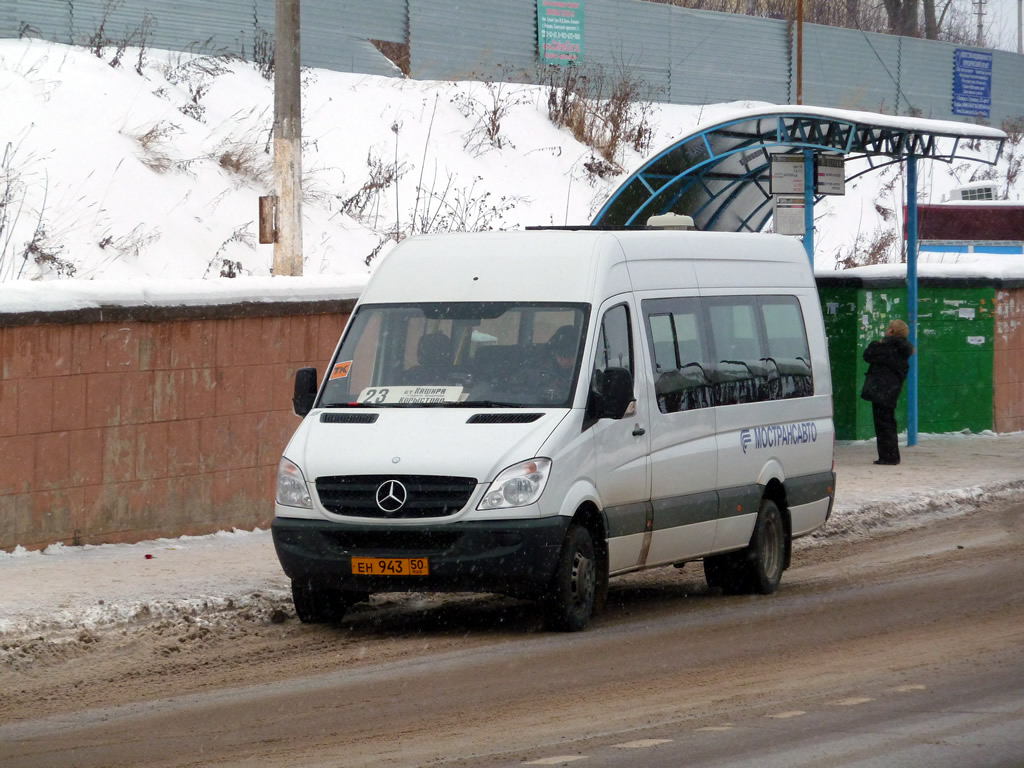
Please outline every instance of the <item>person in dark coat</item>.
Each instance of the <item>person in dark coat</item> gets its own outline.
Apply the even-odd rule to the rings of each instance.
[[[892,319],[882,339],[871,342],[863,353],[863,358],[869,365],[861,394],[862,398],[872,402],[878,459],[873,463],[883,465],[896,465],[901,462],[898,444],[898,430],[895,414],[898,399],[909,370],[909,359],[915,350],[908,339],[909,329],[906,322]]]

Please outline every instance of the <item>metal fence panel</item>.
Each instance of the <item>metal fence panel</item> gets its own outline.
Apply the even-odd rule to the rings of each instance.
[[[694,11],[672,8],[672,82],[671,101],[675,103],[697,104],[739,100],[755,100],[786,104],[789,100],[789,85],[788,36],[785,22],[730,14]]]
[[[8,2],[0,1],[0,38],[17,38],[22,35],[41,38],[63,43],[70,43],[69,34],[69,9],[67,3],[59,0],[15,0]]]
[[[993,51],[992,115],[991,124],[1000,127],[1005,120],[1024,121],[1024,56],[1007,52]]]
[[[388,0],[371,4],[354,0],[313,2],[306,0],[301,7],[301,41],[303,66],[323,68],[339,71],[401,77],[401,71],[372,45],[368,40],[405,41],[407,22],[405,0]]]
[[[537,75],[537,55],[536,0],[478,0],[470,3],[459,0],[408,0],[409,14],[411,74],[413,78],[442,80],[481,79],[523,81],[534,80]]]
[[[918,39],[902,38],[901,43],[901,81],[903,93],[907,100],[906,112],[928,118],[941,119],[959,119],[952,113],[953,71],[953,56],[954,46]]]
[[[317,18],[328,16],[333,17],[332,25],[338,25],[348,36],[401,43],[407,41],[408,21],[408,0],[340,0],[303,0],[303,22],[305,27],[305,15],[307,6],[314,10]]]
[[[806,24],[803,28],[802,86],[803,104],[906,115],[908,104],[900,91],[900,37]],[[794,101],[796,93],[796,43],[794,34]]]
[[[795,100],[795,43],[784,21],[692,10],[636,0],[584,0],[584,61],[614,72],[624,68],[652,88],[655,99],[692,104],[740,100],[786,103]],[[396,77],[399,70],[369,43],[370,39],[409,43],[412,76],[421,79],[501,79],[536,82],[538,76],[536,0],[302,0],[302,65]],[[87,45],[101,31],[109,46],[145,43],[148,47],[211,54],[234,53],[253,60],[262,35],[272,44],[276,0],[0,0],[0,37],[16,37],[22,33],[64,43]],[[805,24],[802,63],[803,103],[959,120],[952,112],[952,44]],[[991,125],[1023,114],[1024,55],[993,50]]]
[[[7,38],[16,38],[22,35],[29,37],[36,37],[66,44],[71,44],[70,31],[71,27],[70,8],[67,3],[60,0],[14,0],[13,4],[0,2],[3,7],[0,11],[0,36]]]
[[[251,61],[257,57],[257,43],[265,35],[272,47],[275,28],[275,0],[176,0],[157,2],[150,0],[123,0],[115,4],[104,0],[18,0],[0,16],[0,36],[17,37],[23,23],[28,25],[27,33],[46,39],[85,46],[103,41],[105,49],[126,45],[218,55],[232,53]],[[404,0],[377,0],[370,9],[364,1],[305,0],[301,7],[302,65],[336,70],[393,76],[402,74],[367,39],[404,41],[407,25]]]
[[[671,89],[671,31],[670,22],[672,6],[625,0],[586,0],[584,22],[584,65],[599,65],[613,82],[627,74],[642,84],[642,90],[652,90],[650,98],[659,101],[668,100]]]

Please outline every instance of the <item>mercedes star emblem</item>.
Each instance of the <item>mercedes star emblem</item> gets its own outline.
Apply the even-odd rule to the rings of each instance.
[[[408,493],[406,488],[399,480],[388,480],[379,485],[376,492],[376,502],[378,507],[387,514],[391,514],[401,509],[406,502]]]

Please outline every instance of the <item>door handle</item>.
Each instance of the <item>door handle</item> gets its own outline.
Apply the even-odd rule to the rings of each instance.
[[[633,436],[641,436],[645,434],[646,430],[640,424],[635,424],[632,433]]]

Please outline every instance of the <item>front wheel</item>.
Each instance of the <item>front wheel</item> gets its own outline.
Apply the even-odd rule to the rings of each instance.
[[[597,587],[597,564],[592,536],[586,528],[577,524],[571,524],[568,530],[550,590],[544,599],[546,625],[549,629],[563,631],[580,631],[586,626],[595,610]]]
[[[317,587],[304,581],[292,580],[291,585],[294,606],[297,616],[302,623],[336,623],[342,620],[349,606],[357,601],[361,596],[351,596],[336,590]]]

